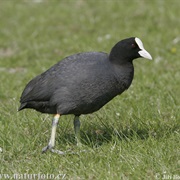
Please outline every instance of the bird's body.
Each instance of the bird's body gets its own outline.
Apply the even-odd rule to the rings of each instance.
[[[132,37],[118,42],[111,50],[110,54],[99,52],[86,52],[72,55],[63,59],[63,60],[59,62],[43,73],[39,75],[30,81],[25,88],[21,96],[20,102],[21,104],[19,110],[27,108],[31,108],[43,113],[55,114],[53,121],[51,137],[48,145],[43,149],[43,153],[48,149],[54,152],[53,148],[55,143],[55,134],[57,125],[60,115],[73,114],[75,115],[74,126],[76,137],[78,137],[80,125],[79,116],[82,114],[87,114],[98,110],[113,98],[129,88],[133,79],[134,73],[133,60],[140,57],[152,59],[151,55],[145,50],[140,39]],[[63,154],[59,150],[58,153]]]
[[[53,66],[48,70],[40,75],[31,80],[25,89],[22,95],[21,100],[21,105],[20,109],[27,108],[32,108],[43,113],[56,114],[58,113],[62,115],[66,114],[70,114],[79,115],[84,114],[91,113],[99,109],[114,97],[119,94],[120,94],[129,87],[132,81],[134,69],[132,63],[130,62],[127,64],[116,67],[113,63],[110,63],[108,54],[99,52],[88,52],[73,55],[66,58]]]

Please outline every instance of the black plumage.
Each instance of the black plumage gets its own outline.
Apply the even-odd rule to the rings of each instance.
[[[143,57],[151,59],[150,54],[145,50],[141,41],[139,38],[132,37],[118,42],[112,49],[110,54],[102,52],[86,52],[72,55],[59,62],[43,73],[34,78],[28,83],[23,92],[20,101],[21,104],[19,110],[26,108],[31,108],[44,113],[64,115],[69,114],[73,114],[78,117],[82,114],[87,114],[98,110],[113,98],[129,88],[133,79],[134,69],[132,61],[137,58]]]

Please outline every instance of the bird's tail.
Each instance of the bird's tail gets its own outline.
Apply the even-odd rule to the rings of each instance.
[[[21,103],[21,104],[18,110],[19,111],[24,110],[22,109],[26,108],[27,103]]]

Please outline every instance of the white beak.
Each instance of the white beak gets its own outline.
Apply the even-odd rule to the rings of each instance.
[[[152,55],[151,57],[150,53],[148,53],[145,49],[141,49],[138,53],[139,53],[141,57],[151,60],[152,60]]]
[[[136,36],[135,40],[140,49],[141,50],[137,53],[139,53],[141,57],[152,60],[152,57],[149,52],[147,52],[144,48],[142,41],[138,38]]]

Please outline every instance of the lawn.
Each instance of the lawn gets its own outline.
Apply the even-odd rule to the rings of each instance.
[[[180,179],[180,56],[179,52],[180,46],[180,0],[174,0],[95,0],[67,0],[0,0],[0,172],[0,179],[103,179],[118,179]],[[76,146],[73,127],[73,115],[61,116],[57,132],[56,149],[72,152],[62,156],[49,152],[41,154],[42,148],[47,145],[51,130],[51,115],[39,113],[33,110],[24,110],[17,113],[20,95],[27,82],[50,67],[60,60],[69,55],[80,52],[89,51],[103,51],[109,53],[113,45],[122,39],[133,36],[139,37],[143,42],[146,49],[151,53],[153,60],[139,59],[134,61],[135,71],[134,79],[130,88],[120,96],[118,96],[98,111],[92,114],[81,116],[81,139],[83,146],[80,148]]]

